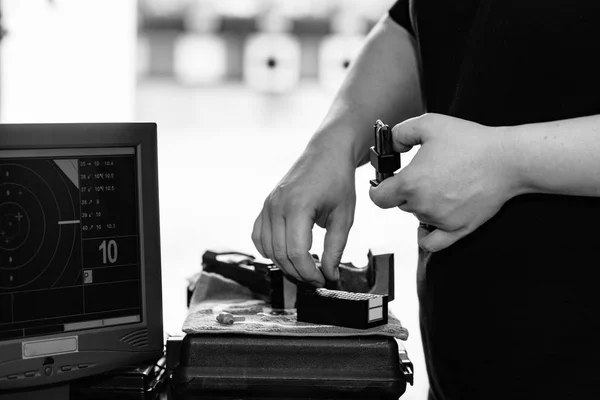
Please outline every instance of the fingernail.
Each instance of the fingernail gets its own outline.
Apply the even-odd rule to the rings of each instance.
[[[334,271],[334,278],[337,280],[339,280],[340,276],[339,268],[336,268]]]

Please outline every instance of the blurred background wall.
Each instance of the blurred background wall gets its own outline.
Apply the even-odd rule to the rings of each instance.
[[[293,163],[319,124],[366,34],[392,4],[391,0],[1,0],[3,36],[0,46],[0,122],[61,122],[150,121],[158,123],[161,230],[165,325],[171,332],[179,329],[185,315],[186,279],[199,270],[202,253],[207,250],[233,250],[258,255],[250,238],[252,227],[265,198]],[[406,347],[415,367],[415,387],[409,387],[403,399],[425,399],[428,386],[419,333],[416,288],[416,219],[396,209],[380,210],[369,200],[368,191],[374,170],[368,165],[357,170],[357,213],[343,260],[361,266],[366,265],[369,248],[376,253],[394,252],[396,269],[396,299],[390,306],[410,332]],[[312,253],[322,254],[324,230],[315,227]],[[403,156],[403,166],[410,161],[415,150]]]

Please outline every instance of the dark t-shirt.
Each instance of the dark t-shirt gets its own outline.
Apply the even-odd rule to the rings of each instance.
[[[421,327],[432,395],[435,400],[474,399],[553,399],[600,398],[600,198],[534,194],[514,197],[487,223],[449,248],[436,253],[419,255],[418,284]],[[600,2],[589,0],[460,0],[399,0],[390,11],[390,16],[416,37],[422,59],[423,89],[428,111],[449,115],[491,126],[502,126],[548,121],[600,114]]]

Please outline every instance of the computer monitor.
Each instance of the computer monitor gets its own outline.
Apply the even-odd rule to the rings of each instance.
[[[25,394],[24,398],[51,398],[49,392],[65,394],[69,381],[153,358],[158,359],[163,353],[163,343],[157,159],[157,129],[155,123],[0,124],[0,392],[0,398]]]

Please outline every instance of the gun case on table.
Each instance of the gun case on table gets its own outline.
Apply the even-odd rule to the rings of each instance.
[[[246,399],[250,400],[267,399],[347,399],[364,400],[381,399],[396,400],[404,394],[408,382],[412,385],[412,365],[402,344],[394,338],[386,336],[317,337],[293,337],[241,334],[188,334],[170,351],[168,346],[167,358],[171,360],[172,373],[170,387],[173,400],[212,399]]]

